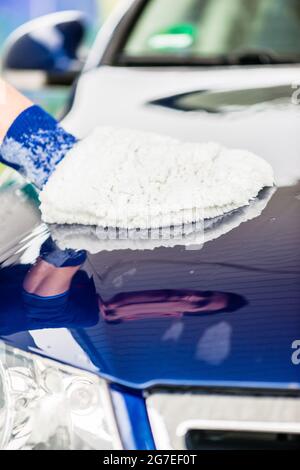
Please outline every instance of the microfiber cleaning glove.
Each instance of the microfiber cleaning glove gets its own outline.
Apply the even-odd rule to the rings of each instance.
[[[32,183],[40,189],[44,186],[60,161],[73,146],[76,142],[76,138],[61,127],[56,120],[41,108],[34,105],[24,110],[14,121],[7,132],[0,149],[0,161],[18,171]]]

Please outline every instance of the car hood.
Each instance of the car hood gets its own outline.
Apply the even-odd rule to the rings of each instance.
[[[215,129],[215,140],[237,142],[237,146],[254,150],[268,160],[274,168],[277,186],[257,212],[250,214],[234,214],[234,224],[226,219],[219,221],[215,236],[208,237],[203,246],[188,249],[183,246],[163,246],[152,249],[92,250],[85,268],[96,287],[96,292],[105,301],[119,294],[156,292],[158,290],[180,292],[186,290],[239,294],[245,301],[245,306],[234,311],[217,313],[160,315],[155,308],[149,316],[127,316],[124,321],[108,322],[101,314],[97,324],[91,327],[68,328],[64,327],[20,332],[3,338],[7,343],[72,365],[99,373],[110,380],[134,388],[142,388],[158,385],[240,387],[295,389],[300,387],[300,370],[296,359],[300,336],[300,254],[299,239],[300,227],[299,122],[299,109],[286,103],[252,109],[238,110],[237,114],[227,113],[185,113],[162,103],[149,103],[149,113],[161,117],[170,113],[179,130],[185,118],[193,124],[193,140],[208,140]],[[32,214],[32,204],[25,204],[23,193],[21,212],[17,210],[18,204],[14,203],[15,219],[12,213],[5,215],[10,232],[7,239],[1,242],[1,260],[7,264],[19,262],[27,263],[36,257],[46,229],[41,226],[38,213]],[[21,225],[27,210],[31,211],[30,227]],[[20,192],[10,189],[14,194],[9,196],[20,200]],[[1,206],[8,193],[7,187],[1,194]],[[16,233],[16,220],[21,224]]]

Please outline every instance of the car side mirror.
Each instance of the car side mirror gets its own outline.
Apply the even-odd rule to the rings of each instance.
[[[14,71],[41,71],[46,73],[48,83],[71,84],[82,69],[83,64],[78,55],[79,48],[83,41],[87,28],[87,22],[86,17],[81,11],[64,11],[40,17],[25,24],[20,27],[11,34],[4,45],[2,67],[5,72]]]

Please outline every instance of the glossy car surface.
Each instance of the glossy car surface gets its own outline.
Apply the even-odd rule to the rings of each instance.
[[[95,283],[95,294],[108,304],[119,295],[142,294],[147,301],[149,315],[135,307],[130,314],[124,310],[113,321],[100,311],[98,324],[90,327],[57,321],[57,325],[4,336],[6,343],[97,373],[117,385],[128,387],[132,392],[158,386],[179,387],[183,386],[286,391],[298,391],[300,386],[299,366],[293,361],[294,346],[300,335],[300,248],[299,244],[300,224],[300,144],[299,135],[300,113],[296,95],[300,74],[299,63],[214,65],[210,64],[177,65],[114,64],[119,34],[124,34],[142,2],[129,2],[103,29],[92,51],[85,70],[77,83],[71,109],[64,121],[66,127],[80,137],[86,136],[96,125],[114,125],[150,130],[192,141],[216,141],[231,147],[246,148],[264,157],[274,168],[277,186],[269,195],[266,204],[248,218],[238,212],[218,221],[218,233],[202,246],[191,250],[183,246],[161,247],[154,250],[113,250],[90,254],[84,269]],[[37,207],[28,194],[13,186],[4,186],[0,193],[1,216],[6,229],[0,239],[0,261],[11,267],[21,262],[27,265],[34,260],[47,230],[41,223]],[[159,289],[163,293],[171,292],[182,300],[182,292],[237,294],[245,300],[243,308],[230,312],[204,310],[197,314],[184,310],[186,303],[178,311],[166,293],[167,308],[154,297]],[[7,201],[14,202],[14,211],[7,210]],[[86,315],[88,319],[90,304],[86,302]],[[13,306],[9,318],[13,324]]]

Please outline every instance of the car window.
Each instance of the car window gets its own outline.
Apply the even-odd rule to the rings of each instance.
[[[137,61],[144,59],[162,61],[168,58],[173,58],[177,60],[197,59],[202,60],[231,57],[232,60],[241,58],[250,57],[259,61],[264,58],[266,62],[279,61],[298,61],[300,57],[300,0],[149,0],[146,4],[130,33],[120,56],[122,60]]]

